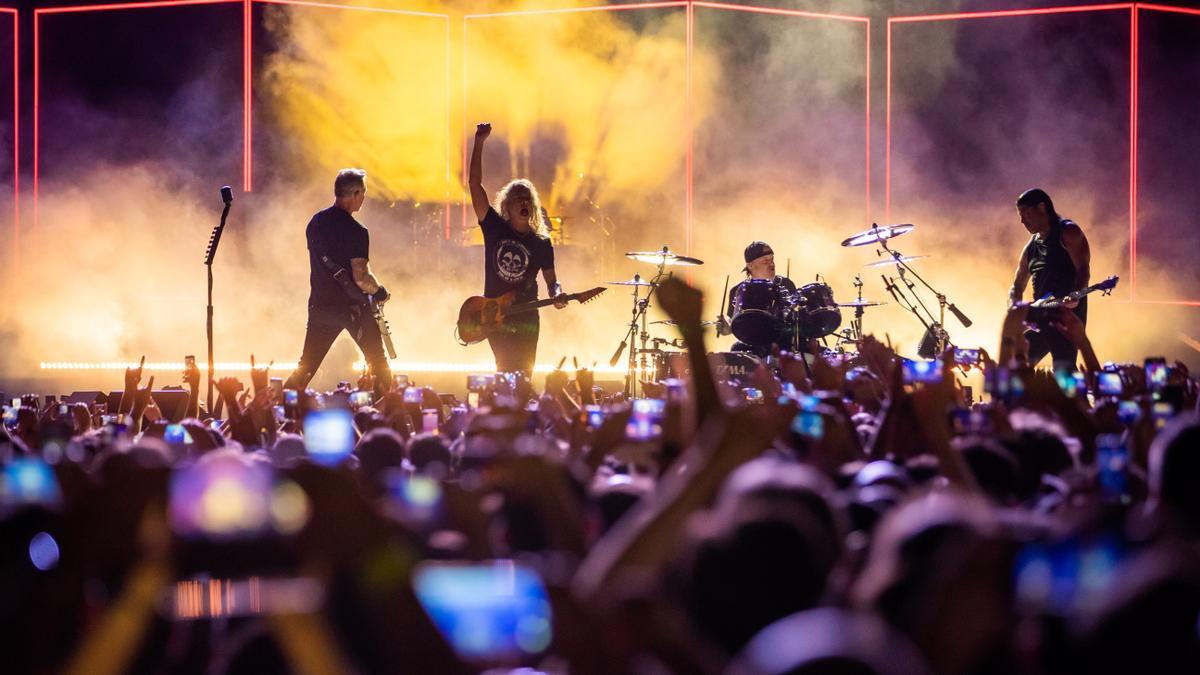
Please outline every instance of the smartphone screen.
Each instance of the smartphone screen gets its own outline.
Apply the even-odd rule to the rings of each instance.
[[[364,406],[368,406],[372,404],[372,393],[367,391],[356,391],[350,394],[349,401],[351,408],[359,408]]]
[[[269,379],[269,388],[273,395],[274,400],[278,400],[281,398],[283,390],[283,379],[274,377]]]
[[[403,401],[406,403],[414,403],[420,405],[423,401],[423,393],[421,388],[410,387],[403,392]]]
[[[1152,417],[1156,430],[1160,430],[1165,427],[1167,423],[1175,414],[1174,408],[1171,403],[1160,401],[1154,403],[1151,410]]]
[[[1086,393],[1086,377],[1084,373],[1078,371],[1061,369],[1055,370],[1055,378],[1058,385],[1065,395],[1070,398],[1074,398],[1082,394]]]
[[[406,388],[410,386],[410,378],[408,374],[393,374],[393,385],[397,388]]]
[[[604,423],[605,415],[603,408],[598,405],[589,405],[585,407],[586,420],[587,426],[592,429],[597,429]]]
[[[428,433],[438,433],[439,427],[438,419],[439,417],[439,411],[436,409],[422,409],[422,431]]]
[[[1098,375],[1098,385],[1097,387],[1099,394],[1106,396],[1120,396],[1123,392],[1123,383],[1120,372],[1100,372]]]
[[[791,428],[794,433],[809,439],[819,439],[823,438],[824,430],[824,420],[821,414],[814,410],[802,410],[793,418]]]
[[[478,662],[515,662],[541,653],[550,645],[552,637],[550,603],[544,584],[532,569],[507,559],[486,563],[421,563],[413,574],[414,589],[421,605],[458,654],[466,660]]]
[[[430,524],[440,516],[443,506],[443,491],[439,481],[424,475],[399,476],[388,483],[389,493],[397,509],[397,513],[404,522],[422,526]]]
[[[1141,417],[1141,406],[1135,401],[1124,400],[1118,404],[1118,416],[1122,423],[1128,426],[1135,424]]]
[[[955,363],[959,365],[977,365],[980,360],[980,349],[962,349],[956,348],[954,353]]]
[[[18,418],[18,408],[14,407],[5,406],[3,410],[3,425],[8,428],[13,428],[17,426]]]
[[[308,454],[317,463],[329,466],[340,464],[353,450],[355,441],[352,413],[348,410],[339,408],[310,411],[304,420],[304,439]]]
[[[643,441],[660,439],[662,434],[662,422],[665,409],[665,402],[660,399],[635,399],[632,404],[630,417],[626,427],[626,437],[631,440]]]
[[[467,375],[467,386],[468,392],[477,392],[482,391],[494,385],[495,375]]]
[[[6,505],[32,505],[57,506],[61,500],[61,491],[54,471],[46,462],[38,458],[26,458],[14,459],[3,467],[3,489],[0,493],[0,499]]]
[[[742,388],[744,399],[748,402],[763,402],[763,392],[759,389],[751,387]]]
[[[296,390],[288,389],[284,391],[283,399],[286,406],[296,406],[298,403],[298,393]]]
[[[176,470],[172,475],[169,488],[169,514],[172,531],[185,538],[227,540],[253,537],[268,530],[271,525],[271,500],[274,483],[274,471],[270,466],[260,462],[249,463],[235,457],[223,457],[218,459],[198,463]]]
[[[943,367],[941,360],[918,361],[905,359],[903,363],[903,375],[905,384],[924,383],[934,383],[942,381]]]
[[[1122,501],[1126,499],[1128,483],[1126,470],[1129,462],[1129,454],[1126,446],[1118,434],[1100,434],[1096,439],[1097,453],[1098,480],[1102,494],[1107,501]]]
[[[180,424],[168,424],[164,432],[164,441],[170,444],[191,444],[194,442],[188,431]]]
[[[1168,368],[1165,358],[1159,357],[1155,358],[1147,358],[1144,363],[1146,386],[1151,392],[1159,392],[1166,386],[1168,377]]]

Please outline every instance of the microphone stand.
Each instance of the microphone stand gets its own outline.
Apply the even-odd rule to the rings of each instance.
[[[207,269],[207,321],[206,325],[208,357],[207,388],[207,399],[206,403],[208,414],[213,415],[214,374],[215,370],[213,340],[213,275],[212,266],[233,200],[232,190],[231,186],[223,186],[220,191],[224,204],[219,223],[214,229],[211,235],[206,252],[204,263]]]
[[[939,318],[936,323],[944,328],[944,312],[948,309],[964,327],[970,327],[973,322],[952,303],[949,303],[945,294],[941,293],[931,285],[903,260],[900,253],[889,248],[886,239],[880,239],[878,243],[882,249],[892,256],[893,260],[901,271],[902,280],[904,276],[902,272],[907,271],[932,293],[937,297],[939,305]],[[938,336],[938,352],[944,350],[947,341]]]

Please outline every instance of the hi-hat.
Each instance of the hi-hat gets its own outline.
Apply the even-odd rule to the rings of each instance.
[[[702,260],[692,257],[678,255],[670,252],[668,248],[664,246],[662,250],[658,251],[638,252],[626,252],[625,257],[632,260],[658,265],[673,266],[696,266],[704,264]]]
[[[916,227],[912,224],[898,224],[896,225],[873,225],[871,229],[854,235],[842,241],[841,245],[845,247],[871,245],[906,233]]]
[[[838,303],[838,307],[872,307],[885,305],[888,303],[884,302],[862,300],[854,300],[843,303]]]
[[[605,283],[609,285],[635,286],[642,287],[648,287],[657,286],[657,284],[652,282],[642,280],[636,276],[634,279],[623,281],[610,281]]]
[[[881,260],[864,265],[864,268],[884,267],[890,265],[900,263],[905,263],[929,257],[928,255],[917,255],[915,256],[902,256]]]

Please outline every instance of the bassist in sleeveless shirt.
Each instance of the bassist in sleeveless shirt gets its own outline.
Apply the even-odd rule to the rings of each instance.
[[[1011,304],[1021,301],[1026,286],[1032,281],[1034,301],[1046,296],[1061,297],[1088,286],[1090,273],[1090,248],[1086,237],[1078,224],[1057,214],[1050,196],[1043,190],[1034,188],[1026,191],[1018,197],[1016,205],[1022,224],[1032,236],[1022,253],[1016,272],[1009,299]],[[1029,343],[1028,363],[1035,365],[1048,354],[1052,356],[1054,368],[1075,369],[1078,350],[1071,342],[1051,327],[1043,330],[1026,332]],[[1087,299],[1083,298],[1072,310],[1086,325]]]

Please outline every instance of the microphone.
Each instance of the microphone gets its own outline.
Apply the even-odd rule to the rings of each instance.
[[[969,327],[972,325],[972,321],[953,304],[948,304],[947,307],[957,319],[961,322],[964,327]]]
[[[225,185],[220,190],[221,197],[224,203],[228,205],[233,201],[233,195],[231,186]]]
[[[611,358],[609,363],[610,367],[615,367],[620,359],[623,352],[627,345],[627,341],[623,340],[620,344],[618,348]]]

